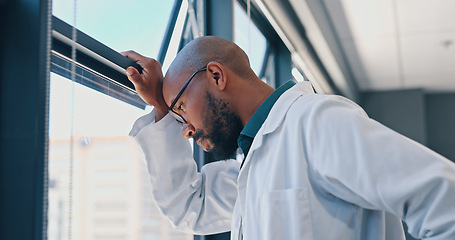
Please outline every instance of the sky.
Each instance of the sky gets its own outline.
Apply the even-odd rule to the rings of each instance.
[[[170,15],[174,1],[170,0],[76,0],[77,7],[74,11],[74,2],[69,0],[53,0],[53,15],[72,25],[76,22],[75,27],[117,51],[135,50],[143,55],[150,57],[156,57],[160,48],[162,40]],[[76,12],[76,20],[74,20],[74,12]]]

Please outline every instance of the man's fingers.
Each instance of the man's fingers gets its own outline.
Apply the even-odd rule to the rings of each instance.
[[[142,78],[136,68],[132,67],[128,67],[126,70],[126,74],[128,78],[133,84],[140,83],[142,79]]]
[[[134,51],[130,50],[130,51],[121,52],[122,55],[132,60],[138,62],[138,61],[142,61],[146,58],[145,57],[139,54]]]

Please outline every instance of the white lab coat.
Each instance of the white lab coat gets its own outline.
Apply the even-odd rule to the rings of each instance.
[[[453,163],[421,145],[368,118],[364,111],[352,102],[342,97],[314,94],[309,83],[299,83],[287,91],[277,100],[268,117],[255,137],[242,169],[237,161],[229,160],[206,164],[199,173],[192,158],[190,144],[181,135],[181,127],[169,115],[154,124],[154,112],[137,120],[130,134],[138,145],[144,155],[156,204],[176,227],[184,231],[199,234],[209,234],[231,230],[231,239],[261,240],[292,239],[314,240],[347,239],[389,240],[405,239],[400,218],[407,222],[411,235],[425,239],[455,239],[455,168]]]

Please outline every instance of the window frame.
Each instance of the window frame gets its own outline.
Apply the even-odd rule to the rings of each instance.
[[[124,70],[130,66],[134,66],[140,73],[143,69],[136,63],[79,30],[75,28],[76,34],[76,41],[72,40],[73,31],[73,27],[53,15],[52,20],[52,49],[53,53],[58,53],[71,61],[72,47],[76,47],[76,63],[87,67],[107,77],[113,81],[135,92],[134,86],[128,79]]]
[[[137,63],[125,57],[116,51],[55,16],[52,16],[52,32],[51,71],[69,79],[70,77],[72,63],[76,64],[76,82],[80,83],[86,86],[143,109],[148,105],[143,100],[139,98],[133,84],[129,81],[124,70],[130,66],[134,67],[141,73],[142,69]],[[166,27],[158,54],[156,58],[159,62],[163,63],[169,49],[170,42],[175,30],[175,25],[184,0],[174,0],[174,4]],[[109,81],[105,86],[101,86],[104,84],[93,84],[92,80],[87,78],[88,75],[104,78]],[[74,47],[76,51],[76,59],[72,60],[72,48]],[[75,42],[73,39],[73,34],[75,34]]]

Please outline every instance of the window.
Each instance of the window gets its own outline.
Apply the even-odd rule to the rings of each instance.
[[[67,79],[56,74],[51,74],[50,108],[49,177],[52,184],[49,188],[49,222],[48,235],[49,239],[65,239],[70,233],[73,239],[96,239],[105,236],[123,236],[127,239],[140,239],[144,236],[154,235],[162,239],[175,235],[175,231],[169,225],[168,221],[155,208],[151,196],[145,169],[135,148],[127,135],[130,128],[135,119],[149,111],[141,109],[77,83],[73,83]],[[193,239],[188,234],[185,239]],[[158,221],[160,227],[154,227]],[[71,220],[67,215],[71,212]]]
[[[258,10],[258,6],[252,0],[248,8],[248,1],[239,0],[234,3],[234,41],[248,54],[250,61],[250,65],[257,75],[261,79],[269,85],[276,88],[292,78],[290,66],[290,53],[267,19],[262,12]],[[250,13],[247,12],[249,7]]]
[[[234,42],[246,52],[249,57],[251,67],[256,74],[260,77],[262,68],[266,58],[267,41],[264,36],[252,21],[248,18],[247,14],[237,1],[234,4]]]
[[[148,57],[158,57],[166,31],[166,25],[173,11],[183,1],[176,1],[176,5],[169,1],[99,1],[77,0],[77,11],[73,11],[73,3],[61,0],[53,1],[54,26],[54,45],[51,59],[49,131],[49,151],[48,172],[49,178],[48,199],[49,203],[48,216],[48,239],[193,239],[192,235],[179,233],[171,227],[169,222],[156,208],[151,196],[146,170],[135,147],[128,136],[128,132],[137,118],[150,112],[151,108],[142,101],[127,84],[124,73],[110,62],[112,55],[115,59],[126,60],[116,52],[132,49]],[[79,45],[88,42],[95,45],[95,54],[87,53],[83,46],[78,48],[74,65],[67,38],[57,42],[60,33],[56,28],[71,28],[74,12],[76,12],[76,26],[79,31],[76,40]],[[183,30],[178,28],[173,28],[174,32]]]

